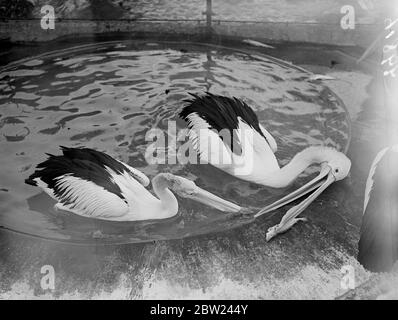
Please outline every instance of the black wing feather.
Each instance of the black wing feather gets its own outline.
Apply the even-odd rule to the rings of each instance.
[[[131,172],[128,168],[118,161],[106,154],[89,148],[73,148],[61,147],[63,154],[58,156],[48,154],[48,159],[37,165],[35,172],[24,181],[31,185],[38,185],[34,179],[38,178],[47,184],[47,187],[53,190],[54,194],[62,203],[67,204],[74,202],[68,196],[65,190],[56,185],[60,176],[68,175],[90,181],[110,192],[115,194],[125,201],[125,199],[118,185],[113,182],[111,174],[106,170],[106,166],[110,168],[116,173]]]
[[[209,124],[211,128],[219,132],[224,129],[229,130],[229,133],[232,138],[232,144],[228,145],[234,153],[239,154],[241,153],[240,143],[236,133],[234,130],[238,128],[239,118],[240,118],[260,134],[266,140],[267,140],[260,128],[258,118],[254,111],[243,101],[235,97],[231,98],[225,96],[215,95],[207,92],[205,95],[200,96],[190,93],[190,95],[194,98],[183,100],[189,104],[183,108],[179,114],[179,117],[188,122],[189,122],[188,116],[195,113]]]

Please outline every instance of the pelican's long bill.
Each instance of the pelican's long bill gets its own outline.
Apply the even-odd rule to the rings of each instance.
[[[315,191],[299,204],[289,209],[283,217],[279,224],[268,229],[267,235],[267,241],[268,241],[278,234],[286,231],[297,222],[305,218],[295,218],[303,211],[331,184],[336,181],[335,177],[330,166],[324,163],[318,176],[300,188],[259,211],[254,217],[256,218],[264,214],[275,210],[290,203],[291,202],[313,191]]]
[[[243,208],[229,201],[223,199],[199,187],[197,187],[194,192],[190,197],[190,198],[207,205],[215,208],[222,211],[227,212],[231,212],[235,213],[241,211],[242,209]]]

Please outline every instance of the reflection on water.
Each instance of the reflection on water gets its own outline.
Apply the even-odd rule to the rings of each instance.
[[[255,207],[267,204],[286,191],[269,189],[238,180],[208,165],[148,165],[144,158],[145,149],[151,142],[144,141],[147,130],[156,127],[167,131],[167,120],[176,120],[176,116],[189,92],[198,93],[206,91],[219,94],[236,96],[244,100],[255,109],[261,122],[274,136],[278,144],[277,158],[283,166],[296,153],[309,145],[323,144],[345,150],[349,140],[349,122],[343,105],[331,91],[322,85],[306,81],[306,74],[289,65],[276,62],[263,56],[254,55],[230,49],[202,45],[184,44],[184,51],[180,45],[170,43],[112,42],[49,54],[6,67],[0,74],[0,145],[2,152],[2,168],[0,174],[0,224],[7,228],[43,237],[68,241],[123,243],[182,237],[228,229],[250,221],[250,219],[223,213],[180,198],[180,212],[176,217],[160,222],[152,221],[121,223],[87,219],[69,213],[53,211],[54,201],[36,188],[25,185],[23,181],[45,157],[45,153],[59,154],[58,145],[85,146],[103,151],[141,170],[151,178],[159,172],[169,172],[188,177],[204,188],[241,205]]]

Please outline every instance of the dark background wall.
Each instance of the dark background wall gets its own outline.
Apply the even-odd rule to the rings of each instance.
[[[65,0],[0,0],[0,39],[7,39],[13,41],[42,41],[51,40],[62,36],[100,33],[116,31],[123,32],[180,33],[196,34],[204,32],[206,25],[206,0]],[[280,0],[212,0],[212,29],[214,34],[238,37],[247,37],[272,41],[287,41],[343,45],[355,45],[367,47],[383,29],[385,19],[393,10],[393,1],[351,0]],[[44,30],[40,27],[41,9],[46,3],[54,6],[56,21],[54,30]],[[340,21],[343,16],[340,9],[345,5],[351,5],[355,10],[355,30],[343,30],[340,25]]]

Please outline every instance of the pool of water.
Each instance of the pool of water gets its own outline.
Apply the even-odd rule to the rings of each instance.
[[[171,239],[227,230],[252,221],[252,217],[243,217],[225,213],[179,198],[180,210],[176,217],[162,221],[124,222],[110,222],[84,218],[65,212],[58,212],[53,209],[54,201],[38,189],[24,184],[24,179],[32,173],[36,164],[46,159],[45,153],[59,154],[59,145],[72,146],[85,146],[106,152],[140,170],[151,178],[160,172],[170,172],[192,179],[200,186],[240,205],[254,208],[264,206],[285,194],[288,190],[275,190],[238,180],[208,165],[156,165],[146,163],[144,153],[150,142],[145,137],[150,128],[158,128],[167,132],[169,120],[177,120],[177,115],[189,93],[211,92],[241,98],[254,108],[261,122],[275,138],[278,144],[277,158],[284,166],[297,152],[310,145],[327,145],[346,152],[350,139],[350,121],[343,103],[330,89],[322,84],[308,81],[308,72],[287,63],[258,53],[217,46],[188,43],[134,41],[118,41],[76,47],[44,54],[12,63],[0,69],[0,148],[2,152],[2,167],[0,171],[0,224],[3,228],[43,238],[68,242],[106,244],[142,242],[163,239]],[[296,188],[316,171],[312,168],[305,172],[291,188]],[[177,121],[178,129],[184,128],[184,123]]]

